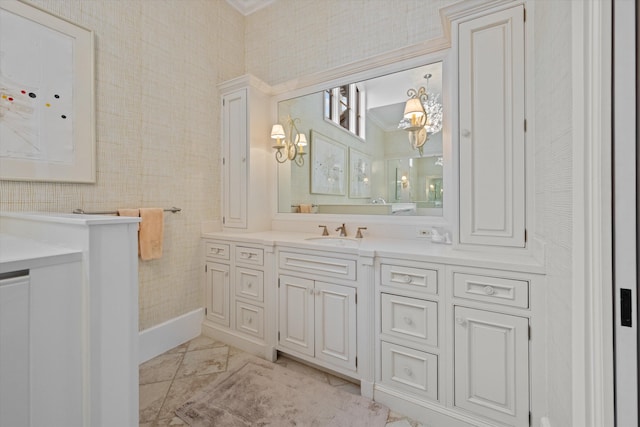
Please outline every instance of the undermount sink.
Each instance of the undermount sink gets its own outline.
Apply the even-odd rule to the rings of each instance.
[[[359,247],[360,241],[357,239],[345,237],[327,236],[321,236],[319,237],[313,237],[307,238],[304,240],[314,243],[329,246],[340,247],[355,248]]]

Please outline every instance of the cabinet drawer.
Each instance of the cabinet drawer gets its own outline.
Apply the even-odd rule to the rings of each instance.
[[[437,333],[438,328],[437,321],[437,303],[435,302],[382,293],[381,296],[382,318],[382,332],[396,337],[417,340],[419,343],[434,346],[438,346]]]
[[[258,265],[263,265],[264,250],[260,249],[247,247],[237,246],[235,249],[235,256],[236,262],[243,263]]]
[[[389,386],[409,393],[421,398],[425,398],[433,400],[438,400],[438,356],[428,353],[389,343],[381,341],[382,361],[382,383]]]
[[[355,260],[346,259],[287,252],[280,252],[279,257],[279,268],[284,269],[291,270],[314,274],[320,274],[325,276],[334,277],[352,280],[356,280],[356,264]]]
[[[264,283],[264,272],[240,267],[236,267],[235,295],[239,297],[245,298],[261,302],[263,301]]]
[[[205,242],[205,256],[209,258],[213,258],[229,260],[230,248],[228,244],[224,244],[211,242]]]
[[[454,288],[454,296],[486,302],[523,308],[529,308],[529,281],[512,279],[453,272]]]
[[[437,270],[426,269],[387,264],[381,264],[381,285],[394,287],[400,289],[404,289],[422,292],[429,294],[437,294],[438,290],[437,282],[438,274]]]
[[[236,330],[243,333],[262,339],[264,338],[264,312],[263,308],[236,301]]]

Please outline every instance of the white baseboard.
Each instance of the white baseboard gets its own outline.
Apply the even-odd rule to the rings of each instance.
[[[175,347],[200,335],[201,331],[202,322],[204,315],[204,309],[200,308],[172,319],[160,324],[139,332],[139,364],[149,360]]]

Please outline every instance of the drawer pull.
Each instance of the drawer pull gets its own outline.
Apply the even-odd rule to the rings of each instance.
[[[411,283],[412,280],[411,277],[412,276],[406,275],[403,277],[403,281],[406,283]]]
[[[412,371],[409,367],[405,367],[404,369],[404,373],[405,372],[407,376],[411,377],[413,376],[413,372]]]
[[[404,317],[404,320],[407,325],[411,325],[413,324],[413,320],[409,317]]]
[[[211,251],[212,253],[216,254],[220,253],[220,249],[218,248],[212,248]]]
[[[463,318],[459,317],[456,318],[456,323],[460,324],[458,325],[463,325],[465,324],[465,320]]]
[[[485,286],[483,290],[486,295],[493,295],[495,292],[495,290],[493,286],[488,285],[486,286]]]
[[[256,254],[245,252],[241,252],[241,257],[245,259],[251,259]]]

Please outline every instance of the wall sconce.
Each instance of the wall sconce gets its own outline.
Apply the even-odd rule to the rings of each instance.
[[[293,119],[289,116],[287,119],[288,133],[285,133],[284,127],[280,124],[274,124],[271,133],[271,138],[276,140],[276,144],[272,146],[276,150],[275,157],[278,163],[283,163],[289,160],[300,166],[304,166],[304,157],[307,153],[304,151],[304,147],[308,145],[305,133],[299,133],[296,124],[300,119]]]
[[[422,157],[424,144],[428,141],[428,136],[439,132],[442,128],[442,106],[437,100],[438,96],[428,92],[425,87],[421,87],[417,90],[412,88],[407,91],[409,98],[406,103],[403,118],[399,123],[398,128],[408,131],[409,142],[413,150],[418,150]],[[427,89],[428,87],[428,80],[433,76],[427,73],[424,77],[427,81]]]
[[[403,189],[404,189],[408,188],[409,184],[409,181],[407,175],[408,175],[406,172],[402,174],[401,179],[401,185]]]

